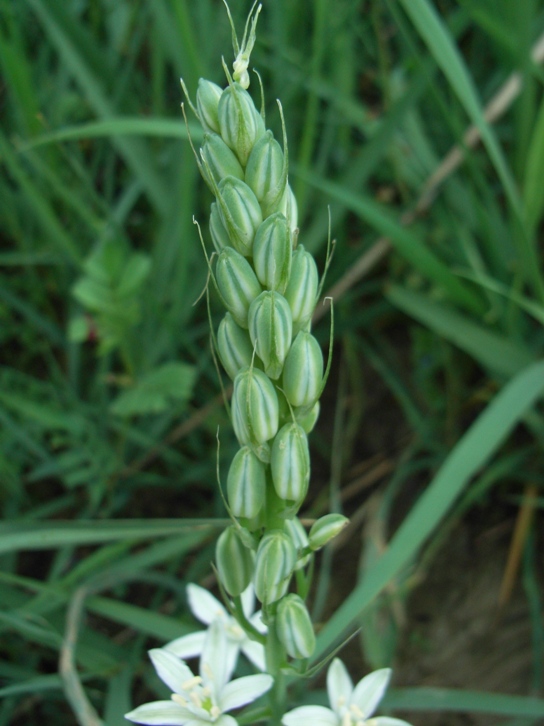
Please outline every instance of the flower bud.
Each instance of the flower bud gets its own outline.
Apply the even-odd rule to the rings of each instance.
[[[257,598],[265,605],[275,602],[286,593],[296,562],[296,551],[290,538],[286,533],[279,530],[272,530],[264,535],[259,545],[256,556],[255,563],[254,585]]]
[[[265,466],[248,447],[243,447],[236,454],[231,464],[227,479],[227,489],[229,505],[235,517],[253,518],[258,515],[265,501],[266,475]]]
[[[317,550],[321,548],[334,538],[346,527],[349,522],[348,518],[340,514],[332,513],[319,518],[312,526],[309,535],[309,545],[312,550]]]
[[[218,206],[216,202],[212,202],[210,215],[209,226],[210,233],[215,249],[218,253],[226,246],[231,246],[230,238],[221,218]]]
[[[289,184],[287,186],[279,206],[279,211],[285,215],[288,221],[291,233],[294,234],[298,226],[298,206],[293,192]]]
[[[310,320],[314,310],[316,302],[318,285],[318,273],[316,264],[311,254],[305,250],[303,246],[299,245],[293,254],[290,280],[284,294],[291,308],[295,333],[304,328]]]
[[[283,500],[301,502],[307,493],[310,475],[310,461],[307,437],[302,427],[295,423],[288,423],[283,426],[277,434],[272,445],[270,465],[274,487],[278,496]]]
[[[303,568],[308,562],[312,554],[308,554],[301,558],[300,555],[301,551],[309,547],[309,543],[308,536],[304,527],[296,515],[295,517],[286,520],[285,525],[286,530],[291,538],[297,551],[297,563],[295,569],[296,570]]]
[[[232,176],[227,176],[221,180],[218,186],[219,195],[218,202],[219,211],[224,225],[228,232],[233,247],[239,252],[245,256],[251,255],[254,236],[257,229],[262,221],[262,212],[256,197],[250,187],[242,181]]]
[[[242,367],[250,366],[253,356],[253,348],[247,330],[245,330],[238,325],[230,313],[226,313],[219,326],[217,336],[217,345],[219,357],[227,373],[233,380]]]
[[[318,400],[308,412],[305,406],[302,410],[302,414],[295,410],[295,417],[297,422],[304,430],[308,434],[312,431],[319,416],[320,410],[320,404]]]
[[[264,291],[251,303],[248,314],[248,324],[251,341],[264,365],[265,372],[271,379],[277,379],[281,374],[284,362],[290,347],[292,335],[292,327],[291,312],[288,304],[284,297],[275,291]]]
[[[315,650],[316,640],[312,622],[304,601],[297,594],[288,594],[278,605],[276,621],[276,633],[291,658],[309,658]]]
[[[251,303],[262,291],[254,272],[247,260],[232,247],[225,247],[218,256],[215,275],[218,288],[226,308],[232,315],[237,323],[244,328],[248,328],[248,311]]]
[[[196,105],[200,121],[205,130],[219,134],[218,106],[220,98],[223,92],[223,88],[212,82],[201,78],[198,83],[198,87],[196,97]]]
[[[278,400],[274,386],[268,377],[261,371],[252,367],[243,369],[235,376],[231,407],[233,428],[240,444],[254,447],[265,443],[275,436],[278,429]]]
[[[216,550],[216,562],[220,580],[229,594],[234,597],[239,596],[250,584],[253,573],[253,552],[245,546],[235,526],[231,525],[224,530],[217,541]]]
[[[234,151],[243,167],[247,164],[249,155],[255,143],[265,132],[264,121],[256,108],[250,95],[237,83],[233,83],[222,92],[218,107],[218,117],[221,136],[228,146]]]
[[[283,371],[283,389],[286,396],[291,405],[296,407],[303,406],[308,406],[314,403],[318,398],[323,378],[323,357],[321,349],[315,337],[307,331],[300,331],[295,338],[287,355]]]
[[[280,145],[274,137],[271,131],[266,131],[264,135],[255,143],[248,159],[245,175],[245,181],[253,190],[262,207],[265,217],[278,209],[287,185],[287,171],[283,152]]]
[[[204,173],[204,177],[208,182],[208,174],[211,173],[217,185],[225,176],[232,176],[241,180],[244,180],[244,172],[235,155],[218,134],[212,134],[206,133],[204,136],[204,143],[200,151],[201,157],[204,163],[202,169]]]
[[[292,255],[291,238],[285,216],[278,212],[267,217],[258,228],[254,238],[253,247],[253,262],[255,271],[260,282],[266,288],[283,294],[288,283],[291,270],[291,261]]]

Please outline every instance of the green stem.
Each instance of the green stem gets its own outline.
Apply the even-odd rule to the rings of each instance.
[[[274,685],[269,693],[272,715],[270,722],[270,726],[280,726],[282,717],[285,713],[286,701],[286,684],[285,677],[281,670],[286,661],[286,653],[284,647],[277,637],[275,625],[275,615],[269,618],[268,627],[268,635],[265,650],[267,671],[274,679]]]

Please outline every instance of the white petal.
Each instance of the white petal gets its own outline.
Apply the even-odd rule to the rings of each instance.
[[[227,633],[225,656],[226,661],[225,668],[227,675],[226,681],[230,680],[236,666],[240,649],[240,643],[229,639]]]
[[[350,702],[353,690],[353,683],[343,663],[339,658],[335,658],[332,662],[328,669],[327,676],[327,688],[330,705],[336,714],[340,715],[340,708]]]
[[[223,624],[219,621],[215,621],[208,628],[200,661],[200,674],[206,684],[211,686],[215,694],[219,696],[232,674],[231,665],[232,661],[228,656],[228,643],[227,638]]]
[[[255,603],[255,593],[254,588],[251,583],[241,595],[242,608],[246,618],[250,618],[254,611]]]
[[[366,722],[368,726],[410,726],[412,725],[403,720],[389,717],[377,717],[371,719]]]
[[[188,601],[191,609],[196,618],[207,625],[211,624],[215,620],[219,618],[225,618],[229,615],[221,603],[210,593],[206,589],[194,584],[188,584],[187,591]]]
[[[195,657],[200,655],[203,649],[203,646],[206,635],[206,631],[198,631],[185,636],[183,636],[172,641],[162,648],[166,650],[181,658],[184,659]]]
[[[239,707],[249,703],[255,700],[272,687],[273,683],[273,678],[267,674],[260,674],[251,676],[241,677],[227,684],[221,693],[219,705],[222,711],[228,711]]]
[[[374,712],[378,704],[385,692],[391,676],[391,669],[385,668],[373,672],[364,677],[356,686],[352,696],[351,702],[357,705],[363,713],[365,718],[369,718]]]
[[[265,652],[264,646],[258,642],[247,639],[243,644],[241,649],[244,654],[260,671],[266,671]]]
[[[126,714],[125,718],[136,723],[149,725],[162,726],[182,726],[187,723],[191,715],[182,707],[172,701],[158,701],[145,704]]]
[[[227,714],[222,714],[214,723],[215,726],[238,726],[238,723],[235,718]]]
[[[281,722],[286,726],[340,726],[340,721],[336,714],[331,710],[320,706],[304,706],[295,709],[284,715]]]
[[[176,656],[163,649],[154,649],[149,651],[149,655],[156,671],[161,680],[175,693],[182,694],[182,684],[194,677],[192,672],[187,665]]]
[[[263,623],[262,618],[262,611],[258,611],[249,619],[250,623],[261,633],[266,634],[268,630],[267,626]]]

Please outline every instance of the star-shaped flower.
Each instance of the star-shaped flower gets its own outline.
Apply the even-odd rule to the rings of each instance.
[[[173,692],[170,700],[151,702],[138,707],[124,716],[130,721],[151,726],[207,726],[211,723],[217,726],[237,726],[237,720],[226,712],[252,702],[272,687],[273,679],[270,675],[261,674],[244,677],[230,681],[231,674],[226,657],[227,648],[225,631],[220,623],[213,623],[208,630],[200,662],[200,674],[196,676],[185,663],[172,653],[164,649],[152,649],[149,654],[158,675]]]
[[[211,593],[195,584],[188,584],[187,589],[187,594],[190,607],[196,618],[207,625],[218,621],[223,625],[227,638],[227,658],[228,666],[233,673],[240,650],[260,671],[265,671],[265,654],[263,645],[250,639],[234,617],[229,614],[225,608]],[[207,631],[200,631],[179,638],[166,645],[165,649],[183,659],[191,658],[201,654]],[[249,622],[259,631],[264,634],[267,630],[262,621],[260,612],[253,613],[255,602],[254,586],[250,585],[241,596],[244,613]]]
[[[341,659],[335,658],[328,669],[327,678],[327,689],[331,708],[320,706],[303,706],[290,711],[283,717],[282,722],[285,726],[411,726],[406,722],[399,719],[387,717],[377,717],[371,718],[387,687],[391,674],[391,669],[381,669],[373,672],[363,678],[355,687]]]

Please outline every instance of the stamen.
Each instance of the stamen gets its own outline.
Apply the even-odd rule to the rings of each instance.
[[[192,690],[195,686],[199,685],[203,681],[202,680],[201,676],[194,676],[193,678],[189,679],[183,683],[182,684],[182,688],[184,691],[188,691]]]
[[[173,693],[172,695],[171,693],[171,700],[172,700],[179,705],[185,707],[187,706],[187,700],[182,697],[181,695]]]

